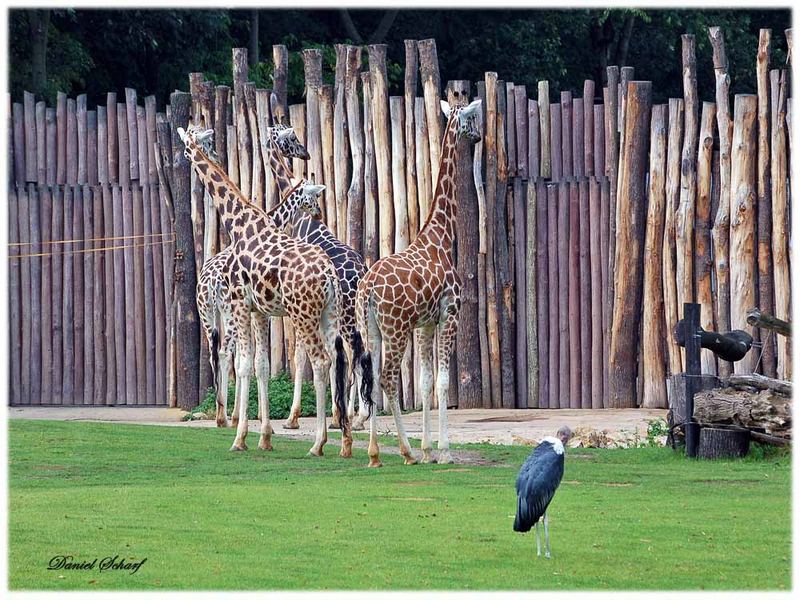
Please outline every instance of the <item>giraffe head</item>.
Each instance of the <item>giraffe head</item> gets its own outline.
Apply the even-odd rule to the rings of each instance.
[[[197,125],[190,124],[186,130],[180,127],[177,128],[178,135],[185,146],[184,153],[185,157],[191,162],[197,162],[207,159],[217,160],[216,154],[212,145],[214,131],[211,129],[205,129]]]
[[[310,156],[307,150],[299,140],[296,135],[292,127],[280,123],[268,128],[268,134],[272,141],[276,144],[282,155],[288,158],[298,158],[304,160],[309,160]]]
[[[318,199],[320,195],[325,189],[325,185],[317,185],[302,179],[291,191],[284,201],[297,208],[296,210],[304,212],[315,218],[319,217],[321,213]]]
[[[481,100],[477,99],[466,106],[458,106],[451,108],[447,101],[441,100],[441,108],[447,118],[456,120],[457,135],[466,139],[471,143],[476,143],[481,140],[482,136],[478,122],[478,117],[481,105]]]

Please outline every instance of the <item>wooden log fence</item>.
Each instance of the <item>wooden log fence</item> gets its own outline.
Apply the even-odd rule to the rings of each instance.
[[[176,91],[162,113],[151,96],[142,100],[133,89],[109,93],[100,107],[59,93],[52,108],[28,94],[9,105],[9,190],[10,400],[11,404],[179,405],[188,409],[202,399],[208,379],[193,290],[202,262],[229,243],[201,189],[195,189],[175,130],[192,116],[215,128],[215,150],[233,180],[260,206],[274,207],[276,188],[263,152],[266,129],[274,120],[290,123],[311,154],[311,161],[294,160],[294,173],[326,184],[322,215],[331,230],[365,254],[368,265],[411,244],[425,221],[436,182],[444,121],[438,99],[459,105],[481,97],[482,140],[458,160],[457,268],[464,284],[450,407],[559,408],[668,407],[668,378],[682,370],[680,350],[670,336],[682,301],[698,301],[706,330],[752,329],[745,317],[754,306],[789,319],[788,217],[790,213],[787,78],[785,70],[769,69],[769,50],[780,42],[765,30],[752,56],[758,67],[758,95],[737,94],[731,110],[724,42],[719,28],[711,27],[714,73],[698,71],[693,37],[683,37],[684,97],[651,107],[652,85],[633,79],[633,69],[609,66],[607,85],[587,79],[581,89],[554,91],[549,81],[513,83],[490,71],[477,83],[441,79],[435,40],[405,40],[405,74],[398,96],[388,85],[385,45],[336,47],[336,66],[328,76],[319,49],[304,50],[305,103],[287,104],[288,52],[284,46],[273,46],[275,100],[248,80],[247,50],[239,47],[232,52],[233,87],[215,86],[200,73],[190,73],[187,95]],[[790,378],[789,341],[762,331],[763,355],[758,344],[735,371]],[[272,319],[272,373],[293,369],[294,334],[286,320]],[[412,346],[402,368],[403,408],[419,407]],[[715,77],[715,100],[697,97],[697,79]],[[703,356],[704,373],[730,375],[730,364]]]

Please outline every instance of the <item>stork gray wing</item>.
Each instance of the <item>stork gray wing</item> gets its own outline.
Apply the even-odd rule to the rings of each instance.
[[[550,442],[544,441],[534,450],[523,465],[516,481],[516,488],[518,496],[518,504],[514,527],[514,531],[527,532],[540,519],[545,512],[557,489],[563,476],[564,464],[564,454],[555,453],[554,446]]]

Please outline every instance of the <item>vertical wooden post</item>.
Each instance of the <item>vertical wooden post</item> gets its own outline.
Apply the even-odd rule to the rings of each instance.
[[[559,359],[556,374],[559,379],[558,390],[559,394],[555,398],[555,403],[551,404],[551,408],[570,408],[571,367],[569,345],[569,275],[570,271],[569,264],[569,181],[561,180],[558,187],[557,236],[557,249],[556,253],[558,286],[556,296],[551,298],[551,302],[555,302],[558,310],[558,319],[556,329],[551,328],[551,336],[556,338]],[[551,283],[556,280],[551,271]]]
[[[126,275],[124,250],[118,249],[113,251],[113,286],[114,305],[113,309],[114,329],[119,328],[114,337],[115,348],[116,391],[118,404],[126,404],[128,397],[128,359],[126,355],[129,323],[127,319],[126,300]],[[128,208],[123,202],[123,198],[127,198],[127,190],[124,196],[120,187],[113,185],[112,190],[113,218],[113,237],[120,238],[127,234],[125,225],[129,219],[125,214]],[[125,239],[118,239],[110,245],[114,247],[121,247],[125,245]],[[66,265],[65,260],[65,268],[64,289],[67,290]],[[65,334],[64,342],[66,350],[67,339]],[[66,371],[66,360],[64,364]]]
[[[129,149],[128,126],[126,118],[126,109],[124,103],[118,103],[115,113],[117,117],[118,163],[118,181],[122,186],[127,187],[130,183],[129,154]],[[69,154],[67,159],[68,167],[68,183],[69,181]],[[69,103],[68,105],[68,114],[69,112]]]
[[[358,252],[363,252],[364,177],[365,160],[364,155],[364,138],[361,109],[358,96],[359,78],[359,71],[361,63],[361,48],[357,46],[347,46],[347,61],[345,79],[345,96],[349,143],[352,159],[351,181],[347,193],[347,206],[348,210],[347,221],[347,243]]]
[[[136,117],[137,97],[136,90],[129,88],[125,88],[125,94],[126,100],[125,105],[127,118],[128,132],[128,158],[129,178],[136,181],[139,177],[138,144],[138,125]]]
[[[87,111],[87,146],[86,153],[87,173],[86,171],[87,182],[91,185],[98,185],[98,174],[97,170],[98,166],[97,154],[98,146],[97,111]]]
[[[694,303],[685,303],[683,307],[684,325],[684,336],[686,340],[686,363],[685,382],[686,416],[685,430],[686,444],[686,457],[697,457],[697,445],[699,434],[699,426],[693,422],[694,394],[698,388],[697,379],[700,375],[700,340],[697,334],[700,324],[700,306]]]
[[[67,123],[67,96],[62,92],[57,92],[56,109],[57,147],[56,183],[61,184],[66,183],[66,163],[67,141],[66,133]],[[18,149],[18,153],[21,157],[22,140],[15,139],[15,148]],[[114,93],[113,102],[116,108],[116,96]],[[20,182],[19,172],[17,174],[17,181]],[[114,127],[116,130],[116,120],[114,120]],[[15,103],[14,108],[18,106]]]
[[[40,313],[41,325],[41,363],[40,367],[41,371],[41,404],[51,404],[53,400],[52,395],[52,311],[51,307],[52,291],[52,261],[50,255],[53,251],[54,246],[48,242],[53,239],[51,233],[51,214],[52,204],[51,188],[41,186],[39,195],[40,201],[40,226],[42,243],[40,250],[45,255],[40,258],[41,270],[41,281],[40,296],[41,309]]]
[[[525,212],[526,216],[525,245],[526,291],[520,308],[526,311],[526,328],[527,343],[523,349],[527,354],[527,398],[526,407],[531,408],[539,408],[539,400],[542,378],[542,368],[539,360],[542,346],[539,336],[539,313],[541,309],[538,282],[540,272],[538,259],[539,245],[537,238],[538,218],[540,214],[538,203],[543,203],[544,199],[542,195],[544,188],[542,183],[529,179],[526,186]],[[535,165],[538,171],[538,159]],[[536,123],[538,127],[538,114]]]
[[[57,172],[57,134],[56,109],[52,108],[45,108],[45,181],[47,185],[55,185]],[[11,123],[11,112],[9,112],[9,143],[13,138]],[[12,176],[13,172],[9,171],[9,182],[13,180]],[[11,165],[11,154],[9,154],[9,168]]]
[[[603,335],[602,348],[602,408],[609,407],[609,371],[608,373],[611,327],[611,315],[608,309],[611,302],[610,298],[613,294],[613,286],[608,284],[612,278],[609,272],[610,264],[610,226],[609,222],[610,214],[610,180],[604,176],[600,183],[600,251],[602,319],[602,331]]]
[[[569,179],[569,196],[568,279],[568,307],[569,381],[569,401],[568,408],[581,408],[581,384],[582,372],[581,349],[581,321],[580,290],[580,203],[578,186],[575,179]]]
[[[786,135],[784,127],[787,112],[787,98],[786,71],[773,70],[770,74],[772,107],[771,116],[771,173],[772,187],[771,192],[772,210],[772,250],[774,269],[775,315],[783,319],[788,318],[791,313],[791,290],[788,245],[788,240],[790,236],[787,182],[788,173]],[[791,345],[785,336],[777,336],[777,376],[786,379],[791,378]]]
[[[487,203],[486,218],[486,290],[487,327],[491,390],[491,407],[497,407],[502,405],[500,358],[499,320],[495,260],[495,211]],[[485,114],[483,144],[486,158],[485,177],[485,193],[488,203],[494,203],[497,197],[498,153],[497,146],[499,137],[497,131],[498,108],[497,104],[498,86],[497,74],[493,72],[486,72],[485,77],[486,109]]]
[[[431,161],[431,185],[434,190],[438,179],[438,173],[441,151],[441,143],[443,134],[442,119],[440,104],[440,94],[441,86],[436,43],[434,39],[426,39],[417,41],[420,61],[420,75],[422,83],[429,140],[429,150]]]
[[[346,102],[345,98],[346,88],[347,46],[342,44],[335,44],[336,60],[333,108],[333,155],[334,191],[336,214],[336,233],[339,240],[346,240],[348,231],[348,204],[347,191],[350,180],[348,155],[350,154],[348,134],[350,129],[346,116]]]
[[[404,91],[405,145],[405,165],[407,205],[410,239],[413,240],[416,236],[426,215],[420,219],[417,182],[418,176],[416,165],[417,160],[415,138],[416,133],[415,106],[419,65],[418,56],[418,46],[416,40],[404,40],[405,52]]]
[[[477,195],[478,241],[477,269],[478,337],[480,352],[481,380],[481,396],[483,408],[491,408],[492,404],[491,371],[489,353],[489,342],[487,324],[487,302],[486,297],[487,283],[487,211],[485,191],[483,179],[483,160],[484,136],[475,145],[473,155],[473,176],[474,184]],[[486,88],[485,81],[479,81],[476,85],[482,108],[478,115],[480,131],[485,131]],[[418,126],[417,139],[417,157],[419,161],[423,154],[427,155],[427,134],[422,135]],[[425,193],[421,186],[419,197],[421,202]],[[422,174],[424,170],[424,162],[422,168],[418,167],[418,173]],[[424,177],[420,175],[417,181],[424,181]],[[414,110],[419,112],[417,105]],[[421,99],[417,99],[418,106]]]
[[[388,83],[386,69],[386,44],[378,44],[368,46],[371,86],[371,115],[373,123],[374,145],[378,191],[378,206],[380,213],[378,221],[379,231],[379,248],[381,257],[392,255],[394,243],[393,237],[394,231],[393,196],[391,174],[391,149],[389,135],[388,92]]]
[[[679,307],[677,299],[677,285],[675,275],[676,231],[676,221],[679,198],[680,174],[680,145],[683,123],[683,99],[669,99],[669,106],[668,142],[666,171],[665,194],[666,209],[662,255],[662,278],[664,297],[664,305],[666,328],[669,333],[679,320]],[[682,370],[680,348],[675,343],[668,343],[668,375],[678,375]]]
[[[362,72],[361,76],[364,101],[363,105],[365,152],[364,187],[364,255],[367,267],[378,260],[377,211],[378,196],[377,183],[377,169],[375,156],[374,127],[372,113],[372,98],[370,76],[369,72]]]
[[[273,45],[273,92],[276,96],[278,100],[278,104],[282,110],[282,115],[285,119],[288,115],[287,81],[288,83],[288,52],[285,45]]]
[[[584,171],[586,176],[590,177],[595,175],[595,146],[596,142],[594,138],[595,130],[594,116],[596,111],[594,103],[595,87],[594,80],[584,80],[583,102],[584,118],[584,138],[583,142],[584,148]],[[602,173],[597,173],[598,178]]]
[[[716,325],[719,331],[727,331],[731,330],[730,311],[730,276],[729,263],[730,207],[731,141],[732,125],[730,117],[729,96],[730,81],[723,33],[719,27],[710,27],[708,34],[712,47],[715,78],[715,91],[720,158],[720,198],[712,229],[712,239],[714,251],[714,264],[716,287]],[[719,361],[719,373],[722,378],[731,374],[731,364],[726,361]]]
[[[248,128],[247,110],[244,86],[248,78],[247,48],[232,48],[232,67],[234,94],[233,101],[234,125],[236,129],[236,140],[239,169],[238,186],[249,194],[251,189],[252,158],[250,154],[251,144],[250,135]],[[172,119],[173,126],[183,126],[176,122],[174,115]]]
[[[662,280],[662,248],[666,207],[665,192],[667,106],[662,104],[653,106],[650,129],[649,187],[644,254],[644,278],[642,320],[642,371],[643,385],[641,406],[647,408],[664,408],[668,406],[666,390],[665,345],[674,345],[667,329],[664,317],[664,300]]]
[[[72,232],[72,239],[76,240],[72,247],[74,251],[70,257],[72,264],[73,285],[71,287],[73,299],[73,310],[72,314],[74,334],[73,338],[74,358],[74,388],[71,403],[77,405],[82,404],[85,383],[84,338],[84,274],[83,264],[84,236],[84,223],[83,208],[84,200],[83,191],[80,186],[74,186],[73,191]]]
[[[316,182],[325,184],[326,188],[323,194],[324,201],[323,205],[326,216],[325,220],[329,228],[335,234],[338,228],[337,222],[337,202],[334,170],[333,121],[333,91],[331,85],[321,85],[318,92],[320,115],[320,122],[322,170],[321,174],[317,173]]]
[[[561,151],[562,175],[567,178],[572,177],[574,173],[573,165],[572,134],[572,114],[573,110],[572,103],[572,95],[570,91],[562,91],[560,99],[561,123]]]
[[[77,127],[76,104],[75,99],[67,98],[67,117],[66,132],[67,144],[66,167],[66,184],[77,184],[77,154],[78,142]]]
[[[715,331],[711,274],[712,265],[710,228],[711,224],[711,179],[714,132],[714,121],[716,112],[715,103],[704,102],[702,106],[697,164],[697,198],[695,216],[695,237],[694,244],[695,286],[697,302],[701,305],[701,326],[708,331]],[[703,374],[716,375],[716,358],[710,350],[704,350],[701,355]]]
[[[573,98],[572,103],[572,157],[573,171],[576,177],[580,178],[585,175],[584,164],[584,110],[582,98]]]
[[[190,409],[198,403],[199,397],[198,384],[199,380],[200,332],[195,298],[196,274],[194,267],[194,251],[190,209],[190,166],[184,155],[184,146],[177,133],[177,125],[188,122],[191,99],[191,95],[181,92],[173,92],[170,97],[170,104],[172,111],[171,135],[172,139],[173,159],[172,163],[175,235],[175,268],[174,275],[176,308],[175,312],[176,340],[176,355],[180,358],[177,364],[176,395],[178,404],[181,408]]]
[[[52,278],[52,293],[51,297],[52,315],[52,382],[53,404],[62,404],[63,354],[63,321],[62,317],[63,289],[62,283],[63,271],[63,246],[54,252],[51,260]],[[53,195],[53,201],[51,211],[51,240],[65,240],[64,233],[63,189],[55,185],[52,189]],[[12,232],[16,229],[10,215],[9,224]],[[12,330],[19,331],[18,327],[12,327]],[[12,261],[10,275],[14,266]],[[10,318],[13,322],[13,312]],[[12,352],[14,347],[12,343]]]
[[[538,101],[540,125],[541,148],[540,157],[540,176],[546,179],[551,177],[551,151],[550,144],[551,136],[550,127],[551,119],[550,112],[549,89],[549,82],[545,80],[538,82]]]
[[[772,220],[772,207],[770,187],[770,111],[769,62],[771,29],[760,29],[756,69],[758,104],[758,152],[757,175],[757,247],[758,287],[757,306],[764,312],[774,314],[773,272],[771,248]],[[757,328],[753,335],[762,342],[761,361],[761,369],[763,374],[770,377],[776,377],[776,354],[774,336],[762,335]]]
[[[508,177],[517,177],[516,123],[516,97],[515,86],[513,82],[506,82],[505,88],[506,92],[506,105],[505,124],[507,136],[506,144],[507,166]]]
[[[549,266],[550,262],[549,249],[550,245],[549,230],[551,214],[556,212],[556,207],[553,203],[550,191],[555,189],[554,185],[545,186],[544,182],[540,179],[536,191],[536,215],[535,219],[536,227],[536,297],[537,309],[536,313],[537,333],[537,359],[539,372],[537,402],[529,406],[533,408],[547,408],[550,404],[551,387],[554,383],[552,377],[552,364],[557,358],[550,350],[549,346],[552,338],[550,330],[550,316],[552,309],[550,304],[551,284],[549,280]]]
[[[9,250],[9,314],[10,386],[9,400],[12,405],[21,404],[22,396],[22,301],[20,276],[21,272],[20,246],[14,246],[20,242],[19,236],[18,209],[19,205],[17,188],[9,184],[8,203],[8,240],[10,245]],[[58,348],[54,347],[54,354],[59,352],[58,357],[54,356],[54,363],[60,364],[60,344]],[[13,170],[9,169],[8,175],[10,184],[13,179]],[[53,328],[54,333],[60,330],[60,321]],[[55,298],[59,303],[61,298]],[[54,311],[53,317],[54,321],[56,316]],[[54,295],[56,290],[54,285]],[[9,135],[10,139],[14,136]],[[55,215],[53,220],[55,224]]]
[[[636,364],[639,342],[638,337],[641,314],[639,307],[642,295],[642,276],[643,272],[642,249],[644,234],[645,183],[647,164],[647,150],[652,92],[652,82],[633,81],[628,84],[625,112],[625,131],[623,136],[626,141],[621,158],[625,165],[619,185],[621,202],[617,216],[619,223],[615,248],[614,303],[609,360],[609,375],[610,405],[617,408],[636,407]]]
[[[37,136],[35,110],[35,98],[33,93],[23,91],[24,122],[25,126],[24,131],[25,171],[25,182],[37,182]]]
[[[593,143],[594,175],[600,182],[605,176],[604,170],[605,168],[605,126],[604,119],[605,109],[603,104],[598,104],[593,106],[593,125],[594,129],[593,134]]]
[[[105,398],[101,401],[106,404],[115,404],[118,398],[123,398],[125,394],[117,396],[118,388],[116,346],[115,333],[116,329],[115,314],[114,253],[111,249],[114,244],[109,241],[99,242],[99,247],[106,248],[101,261],[102,273],[103,303],[104,301],[103,313],[104,321],[102,327],[101,348],[105,349],[106,380],[105,387]],[[114,208],[112,198],[112,191],[108,185],[102,185],[102,199],[103,235],[107,237],[114,237]],[[102,165],[101,161],[98,166]]]
[[[21,304],[20,308],[21,322],[20,342],[21,346],[21,365],[28,365],[31,361],[31,302],[24,299],[31,297],[31,261],[20,259],[20,286]],[[20,248],[30,248],[30,204],[27,189],[24,185],[24,169],[16,191],[18,210],[17,216]],[[21,371],[21,384],[20,403],[25,404],[31,404],[31,369],[23,367]],[[14,104],[19,108],[20,118],[22,111],[22,104]],[[69,298],[71,303],[72,295],[68,293]],[[71,370],[68,376],[72,376]]]
[[[403,97],[394,96],[389,98],[391,131],[391,175],[394,209],[394,252],[400,252],[408,246],[410,240],[409,233],[408,210],[406,194],[405,151],[404,135],[405,131]]]
[[[528,272],[534,273],[535,263],[527,263],[528,247],[535,259],[535,245],[532,241],[526,240],[526,218],[527,194],[524,190],[522,177],[518,176],[513,179],[513,197],[514,263],[515,296],[514,309],[514,321],[516,328],[515,338],[517,398],[516,408],[529,408],[529,377],[533,368],[528,364],[528,347],[535,344],[535,338],[528,338],[528,316],[527,299],[530,292],[535,294],[535,290],[528,290]],[[527,213],[531,219],[535,219],[535,206],[533,213]],[[525,158],[525,170],[527,170],[527,157]],[[527,134],[523,139],[527,142]]]
[[[578,182],[579,208],[579,272],[580,294],[580,337],[578,345],[580,349],[581,373],[580,397],[578,404],[581,408],[592,408],[592,350],[591,346],[592,334],[592,321],[590,239],[590,214],[589,181],[585,178],[581,178]],[[579,162],[583,162],[584,158],[582,154],[578,158]]]
[[[516,175],[526,180],[529,176],[529,149],[528,145],[529,139],[528,102],[526,86],[517,84],[514,88],[515,102],[516,145],[517,153]],[[523,200],[523,207],[525,203]]]
[[[35,139],[36,171],[36,182],[40,185],[46,184],[46,145],[46,132],[45,115],[46,109],[44,100],[35,104],[35,130],[36,134]]]
[[[87,101],[85,93],[76,97],[77,136],[77,182],[84,185],[87,181]]]
[[[84,405],[92,404],[94,400],[94,385],[95,381],[94,366],[94,290],[95,286],[94,275],[94,254],[91,250],[93,243],[89,240],[93,237],[94,225],[94,211],[93,190],[85,184],[82,188],[83,196],[83,222],[85,243],[83,247],[85,251],[82,255],[84,287],[83,316],[84,329],[83,356],[75,357],[84,362],[84,387],[82,401]],[[81,402],[80,398],[77,403]]]
[[[591,299],[591,392],[590,405],[592,409],[599,409],[603,407],[603,365],[602,274],[601,263],[602,257],[601,248],[600,185],[597,179],[593,177],[589,181],[589,228]]]
[[[529,180],[535,183],[541,176],[540,169],[541,157],[540,159],[541,147],[540,124],[539,104],[536,100],[530,99],[528,102],[528,167],[527,171]]]

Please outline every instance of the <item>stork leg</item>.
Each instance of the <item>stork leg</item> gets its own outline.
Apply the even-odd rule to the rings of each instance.
[[[537,557],[541,557],[541,542],[539,526],[538,520],[534,525],[534,536],[536,541],[537,551]]]
[[[548,519],[546,513],[545,513],[542,520],[543,524],[544,531],[545,545],[545,558],[551,558],[550,545],[549,533],[548,524]]]

